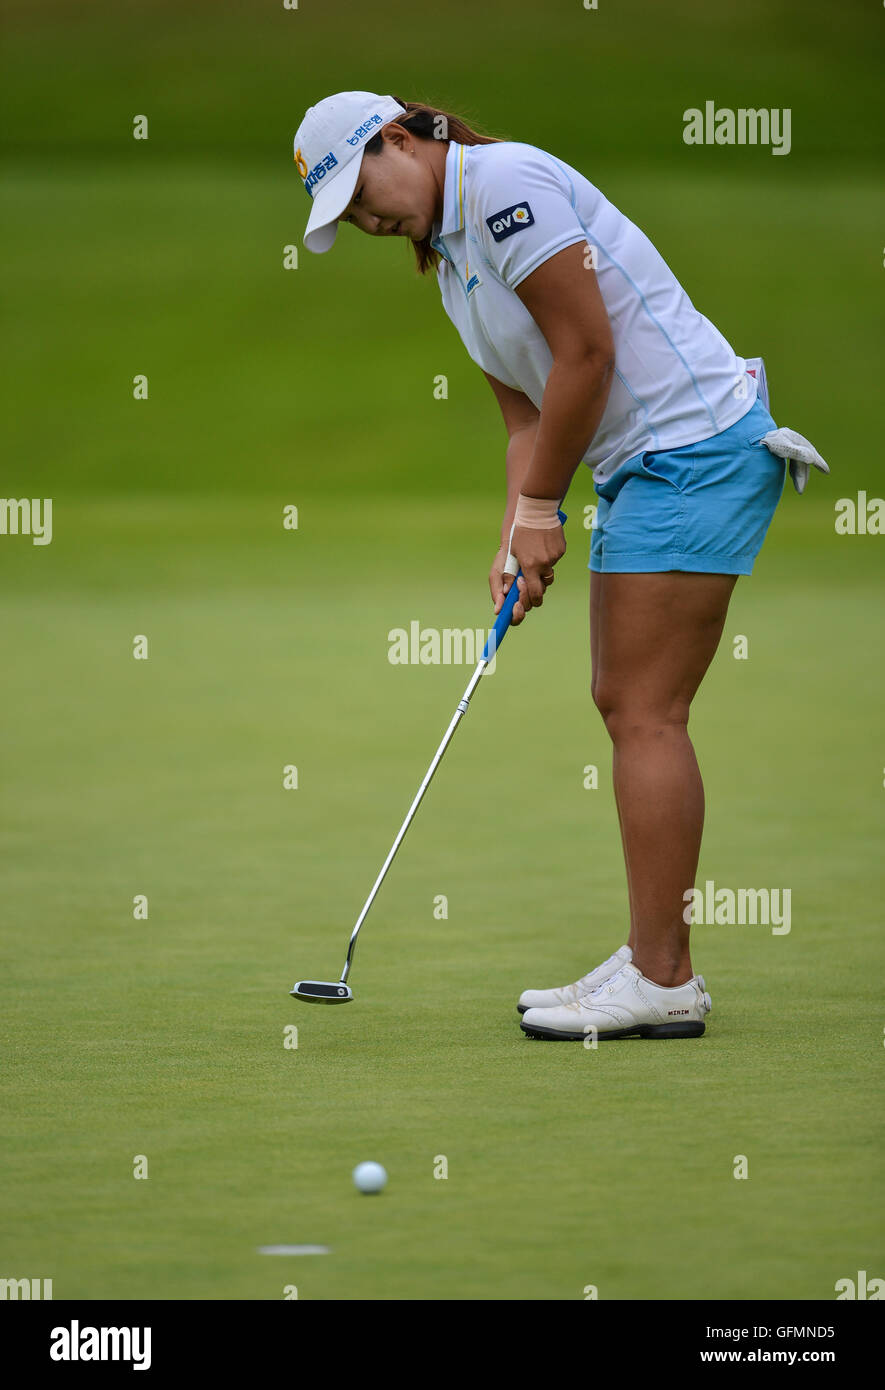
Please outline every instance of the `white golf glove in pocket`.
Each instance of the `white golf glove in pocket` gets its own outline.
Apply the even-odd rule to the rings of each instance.
[[[789,461],[789,471],[796,492],[801,495],[805,489],[811,465],[826,475],[830,472],[829,466],[808,439],[790,428],[779,428],[765,435],[760,441],[776,456]],[[766,408],[770,409],[768,386],[763,358],[746,358],[747,372],[756,379],[758,397]]]
[[[811,465],[826,475],[830,472],[829,466],[810,442],[803,436],[790,428],[780,428],[765,435],[761,441],[773,455],[789,460],[789,470],[796,492],[801,495],[805,488]]]

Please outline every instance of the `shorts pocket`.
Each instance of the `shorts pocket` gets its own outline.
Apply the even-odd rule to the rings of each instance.
[[[744,419],[749,427],[747,431],[747,442],[751,447],[760,443],[764,435],[777,428],[774,420],[770,413],[761,400],[757,399],[751,410]]]
[[[696,454],[692,451],[682,454],[662,452],[662,453],[647,452],[642,456],[641,465],[643,473],[667,483],[681,494],[690,486],[694,476]]]

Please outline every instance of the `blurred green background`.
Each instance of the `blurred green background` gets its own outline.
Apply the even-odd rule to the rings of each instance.
[[[309,205],[292,163],[292,138],[307,106],[336,90],[361,88],[432,101],[499,135],[538,144],[577,166],[652,237],[693,298],[742,353],[766,355],[776,412],[824,447],[838,439],[840,483],[862,485],[864,414],[880,380],[875,350],[881,277],[882,26],[876,5],[816,3],[607,3],[585,12],[579,0],[448,5],[445,18],[393,0],[379,8],[304,0],[296,12],[274,3],[7,3],[2,99],[8,152],[4,229],[9,282],[5,374],[16,403],[7,455],[33,491],[88,492],[308,491],[344,500],[355,491],[498,495],[501,428],[486,385],[442,313],[433,278],[418,282],[407,245],[376,245],[348,227],[330,256],[301,252],[298,271],[283,270],[283,246],[299,243]],[[682,112],[709,99],[728,107],[790,107],[792,152],[777,157],[764,147],[686,146]],[[132,402],[131,377],[149,375],[150,408]],[[434,401],[430,384],[439,371],[450,377],[449,405]],[[133,117],[149,118],[149,140],[133,140]]]
[[[579,1298],[591,1282],[604,1298],[830,1298],[837,1278],[883,1273],[875,1112],[881,1072],[881,645],[881,536],[836,536],[835,499],[885,489],[877,446],[882,367],[882,7],[863,3],[610,0],[447,4],[445,14],[402,3],[253,3],[5,2],[3,12],[4,497],[53,497],[52,545],[0,535],[0,690],[7,719],[2,776],[4,1128],[3,1275],[55,1278],[55,1297],[279,1298],[290,1281],[305,1298]],[[364,932],[351,1010],[300,1010],[285,995],[295,978],[338,970],[352,923],[466,681],[467,671],[390,666],[386,635],[393,626],[481,627],[502,509],[504,433],[493,398],[406,249],[343,229],[332,255],[313,257],[299,243],[310,205],[292,165],[292,137],[308,104],[351,87],[428,100],[495,134],[543,146],[578,167],[650,235],[696,302],[744,355],[765,354],[776,420],[809,435],[833,467],[799,499],[788,486],[753,577],[738,584],[722,649],[697,702],[692,727],[708,790],[708,822],[699,882],[792,888],[793,932],[710,928],[694,952],[715,1003],[701,1044],[574,1049],[526,1042],[512,1007],[520,990],[574,979],[625,940],[626,900],[604,731],[589,699],[585,506],[595,498],[587,469],[578,470],[556,594],[509,643],[452,749]],[[682,111],[705,103],[792,110],[792,151],[684,145]],[[348,1171],[364,1157],[387,1163],[392,1184],[378,1205],[353,1193]],[[263,1261],[254,1248],[275,1241],[330,1243],[327,1260]],[[600,767],[600,791],[582,791],[584,764]],[[731,1178],[734,1154],[750,1157],[750,1182]],[[732,661],[733,635],[749,636],[750,661]],[[152,1161],[148,1183],[130,1177],[136,1153]],[[132,920],[134,894],[150,897],[149,922]],[[299,506],[299,531],[282,530],[283,505]],[[132,637],[144,633],[151,659],[132,660]],[[287,763],[299,766],[299,790],[281,789]],[[132,140],[134,116],[148,116],[149,140]],[[431,1177],[438,1153],[451,1159],[446,1183]],[[448,921],[431,914],[438,893],[450,897]],[[138,373],[149,377],[149,400],[131,396]],[[299,1050],[281,1046],[295,1021]]]

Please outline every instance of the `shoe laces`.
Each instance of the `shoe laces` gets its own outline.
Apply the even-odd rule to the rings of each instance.
[[[585,981],[589,981],[594,974],[596,974],[598,969],[604,968],[617,958],[617,953],[613,953],[600,967],[597,967],[586,976],[579,981],[579,985],[583,987]],[[601,986],[591,986],[588,984],[583,994],[595,993]],[[602,985],[608,984],[610,979],[615,977],[611,976],[602,982]],[[616,973],[620,973],[619,969]]]
[[[589,991],[585,998],[591,998],[602,993],[614,985],[621,977],[623,973],[623,965],[619,970],[599,985]]]

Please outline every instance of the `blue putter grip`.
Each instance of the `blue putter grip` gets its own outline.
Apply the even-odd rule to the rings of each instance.
[[[517,578],[523,574],[520,568],[506,595],[500,612],[497,617],[492,631],[483,651],[482,660],[489,661],[493,658],[511,624],[513,609],[519,597]],[[567,516],[560,507],[558,514],[561,524],[565,523]]]

